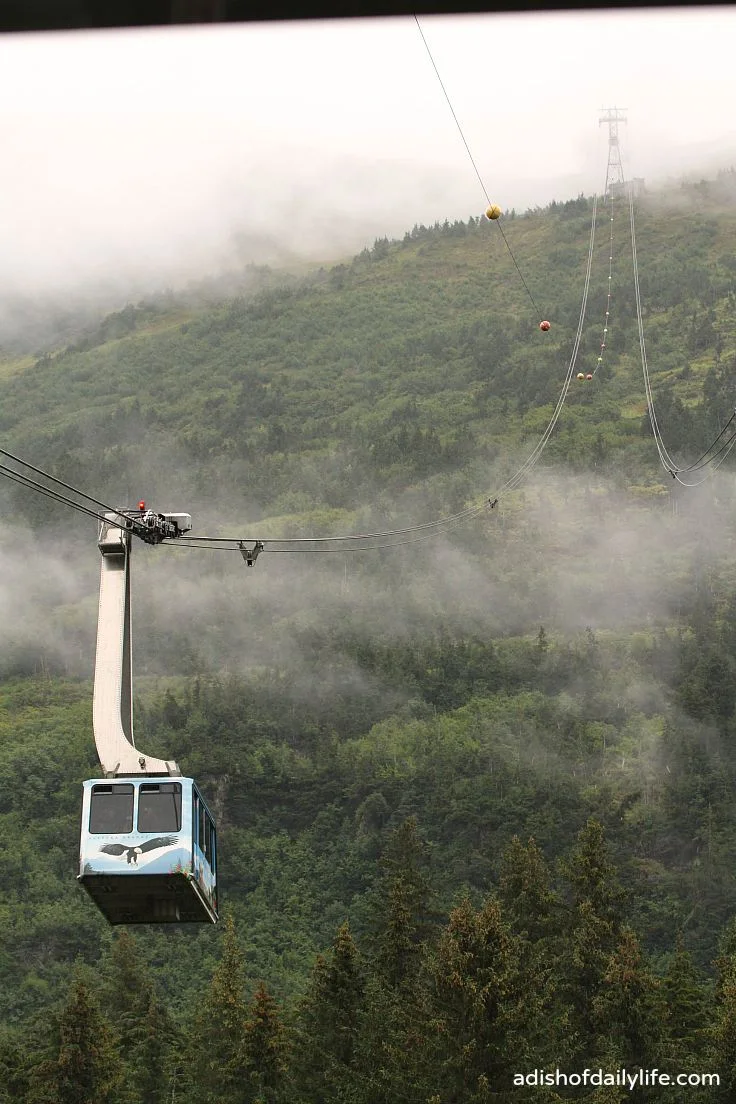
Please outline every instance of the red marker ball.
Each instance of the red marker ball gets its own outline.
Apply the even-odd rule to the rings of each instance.
[[[548,320],[542,320],[539,325],[540,330],[545,331],[549,331],[551,323]]]

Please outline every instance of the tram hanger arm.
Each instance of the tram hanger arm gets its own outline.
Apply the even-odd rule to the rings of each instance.
[[[132,708],[132,647],[130,559],[133,534],[149,543],[157,543],[192,528],[189,514],[157,514],[146,509],[142,501],[136,510],[106,514],[97,538],[102,560],[101,568],[93,701],[93,726],[97,751],[103,771],[107,776],[138,775],[180,775],[177,763],[151,756],[136,748],[133,733]]]

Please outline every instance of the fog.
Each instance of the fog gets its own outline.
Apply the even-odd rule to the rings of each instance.
[[[476,215],[486,207],[485,189],[507,211],[601,190],[605,177],[608,131],[599,125],[600,109],[619,104],[627,110],[620,134],[625,171],[651,183],[697,170],[706,172],[736,161],[731,114],[731,44],[736,21],[733,9],[718,7],[422,18],[431,61],[414,20],[405,18],[19,35],[0,38],[0,137],[4,167],[0,191],[0,300],[20,295],[87,293],[111,306],[121,299],[256,263],[313,263],[347,256],[384,235],[399,236],[416,224]],[[460,135],[432,64],[433,59],[463,131]],[[480,182],[462,139],[466,140],[480,174]]]
[[[0,40],[0,132],[5,168],[0,191],[0,349],[24,338],[31,354],[55,340],[71,340],[105,310],[166,287],[236,286],[248,264],[315,265],[349,255],[381,235],[400,236],[415,224],[479,214],[487,196],[517,210],[602,189],[609,135],[599,124],[601,109],[618,103],[627,115],[619,130],[626,174],[656,182],[729,166],[736,160],[731,121],[732,9],[695,9],[423,18],[422,28],[464,134],[461,138],[415,22],[405,19],[12,36]],[[614,486],[537,469],[526,487],[460,534],[393,551],[314,556],[263,555],[251,570],[237,554],[135,548],[136,653],[141,673],[245,672],[269,664],[291,673],[294,695],[306,693],[314,674],[313,638],[351,632],[395,640],[440,629],[491,636],[535,632],[542,623],[554,634],[625,630],[664,623],[691,591],[694,560],[704,552],[703,511],[707,509],[708,555],[726,563],[735,539],[723,503],[734,503],[734,479],[723,474],[682,502],[645,506],[622,498]],[[6,674],[37,662],[76,676],[92,676],[98,560],[93,522],[32,532],[6,521],[0,522],[0,647]],[[198,531],[227,516],[249,525],[253,508],[224,473],[209,495],[187,491],[187,457],[150,444],[137,466],[168,477],[173,500],[164,507],[192,511]],[[130,502],[147,491],[120,474]]]
[[[697,586],[707,587],[712,572],[730,572],[735,540],[736,477],[724,473],[678,499],[663,494],[658,502],[639,502],[603,479],[538,468],[522,491],[504,497],[497,507],[452,535],[388,550],[317,555],[263,553],[250,569],[238,553],[145,546],[136,541],[133,552],[135,672],[170,675],[230,671],[244,675],[271,665],[286,675],[294,697],[325,692],[319,671],[321,649],[334,660],[344,636],[387,642],[434,636],[438,631],[495,638],[512,634],[535,634],[543,623],[550,636],[573,637],[587,630],[610,633],[660,629],[690,605]],[[76,527],[37,533],[4,522],[0,528],[0,645],[4,674],[27,669],[28,662],[77,677],[92,676],[99,560],[93,523],[82,520]],[[343,658],[343,676],[358,685],[364,675]],[[184,502],[171,504],[192,510],[196,532],[203,532],[194,506]],[[210,514],[228,510],[226,502],[210,503]]]

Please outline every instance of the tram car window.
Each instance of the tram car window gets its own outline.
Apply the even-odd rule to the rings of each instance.
[[[132,784],[120,784],[96,785],[92,787],[89,828],[91,834],[129,833],[133,826],[133,814],[134,788]]]
[[[138,832],[177,832],[181,830],[182,787],[180,783],[143,783],[140,787],[138,813]]]

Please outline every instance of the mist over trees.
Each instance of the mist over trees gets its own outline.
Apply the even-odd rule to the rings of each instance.
[[[540,1069],[643,1068],[720,1073],[720,1086],[671,1090],[674,1099],[730,1101],[733,1089],[734,836],[736,615],[734,481],[727,464],[704,486],[686,491],[658,466],[644,399],[623,216],[617,222],[614,308],[603,370],[572,391],[543,459],[523,487],[437,539],[333,556],[268,555],[269,538],[408,529],[482,501],[523,464],[550,420],[577,321],[592,203],[583,197],[507,219],[515,250],[549,298],[553,329],[542,336],[505,256],[479,219],[412,228],[401,241],[382,239],[351,261],[298,278],[262,272],[225,297],[160,296],[128,304],[31,354],[7,347],[0,361],[1,445],[116,507],[137,502],[192,513],[199,534],[264,536],[267,550],[250,569],[236,552],[134,548],[136,739],[198,779],[218,820],[225,920],[217,929],[170,927],[113,933],[75,882],[81,780],[97,772],[90,713],[98,564],[94,522],[6,481],[0,487],[0,863],[3,879],[0,961],[0,1100],[81,1101],[432,1102],[623,1098],[614,1086],[514,1087],[513,1074]],[[736,351],[733,199],[726,178],[640,201],[636,234],[649,357],[662,433],[679,459],[693,461],[728,422]],[[579,364],[595,363],[605,307],[608,240],[598,250]],[[626,1098],[659,1099],[646,1086]]]

